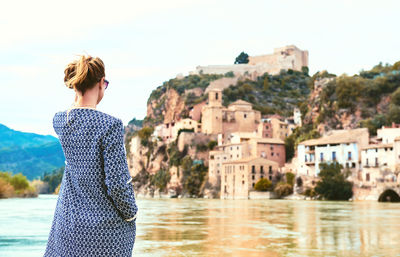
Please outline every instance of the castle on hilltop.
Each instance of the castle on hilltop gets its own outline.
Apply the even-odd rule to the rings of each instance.
[[[290,45],[278,48],[275,48],[273,54],[254,56],[249,56],[249,61],[247,64],[217,65],[197,66],[195,71],[191,74],[225,74],[232,71],[236,75],[251,74],[255,74],[259,76],[265,73],[273,74],[278,74],[282,70],[293,69],[291,70],[301,71],[303,67],[308,67],[308,50],[301,50],[294,45]]]

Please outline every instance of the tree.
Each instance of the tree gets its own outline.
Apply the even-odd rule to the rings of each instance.
[[[319,176],[321,179],[317,184],[315,188],[315,192],[322,197],[328,200],[347,200],[349,199],[354,195],[352,190],[353,184],[345,179],[350,173],[347,171],[343,173],[340,171],[344,168],[339,163],[335,162],[332,163],[321,163],[320,166],[321,172],[320,170]]]
[[[271,189],[272,185],[271,181],[266,178],[262,178],[255,184],[254,189],[257,191],[269,191],[267,190]]]
[[[151,177],[151,184],[157,187],[162,192],[166,190],[167,185],[171,178],[169,171],[168,171],[161,169],[155,175]]]
[[[249,57],[247,53],[243,52],[242,51],[239,55],[239,56],[236,57],[234,64],[245,64],[249,62]]]

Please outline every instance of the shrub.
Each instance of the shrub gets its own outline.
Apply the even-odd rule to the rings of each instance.
[[[293,187],[294,183],[295,175],[293,173],[289,172],[285,174],[286,178],[286,182],[289,184]]]
[[[262,178],[255,184],[254,189],[257,191],[267,191],[271,189],[272,185],[271,181],[266,178]]]
[[[14,188],[16,191],[21,190],[27,189],[29,186],[29,182],[26,177],[22,173],[18,173],[11,177],[10,183]]]
[[[0,198],[8,198],[14,196],[14,189],[12,185],[5,179],[1,177],[0,178]]]
[[[208,145],[208,149],[211,150],[213,150],[216,145],[217,147],[218,143],[218,142],[214,140],[210,140],[212,141],[209,141]]]
[[[274,191],[275,193],[279,198],[287,196],[293,193],[293,186],[287,183],[281,182],[279,182],[275,187]]]
[[[315,197],[316,195],[316,193],[314,189],[312,188],[307,187],[304,193],[305,196],[310,197]]]

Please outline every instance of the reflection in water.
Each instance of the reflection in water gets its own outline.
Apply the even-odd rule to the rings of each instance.
[[[137,234],[134,252],[136,256],[242,256],[246,257],[261,256],[400,256],[400,205],[392,203],[358,202],[343,202],[293,201],[275,200],[220,200],[186,199],[138,199],[140,211],[137,222]],[[42,256],[50,228],[57,196],[41,196],[35,199],[14,199],[0,200],[0,256]]]
[[[269,200],[265,201],[177,199],[159,200],[140,200],[141,213],[138,222],[138,234],[135,247],[135,255],[142,256],[241,256],[249,257],[254,256],[396,256],[400,251],[400,224],[397,219],[400,215],[400,205],[369,202],[358,202],[354,203],[342,202],[294,201]]]

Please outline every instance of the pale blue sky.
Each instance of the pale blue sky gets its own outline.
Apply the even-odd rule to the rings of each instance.
[[[146,102],[152,90],[179,73],[186,74],[198,65],[217,64],[231,64],[241,51],[254,55],[271,53],[275,47],[292,44],[309,51],[309,66],[311,74],[324,69],[339,75],[345,73],[352,75],[363,69],[369,69],[378,62],[391,63],[400,60],[400,50],[399,19],[400,1],[300,0],[263,1],[259,0],[236,1],[232,0],[194,1],[185,0],[157,1],[37,1],[3,1],[0,10],[0,122],[16,130],[55,135],[52,126],[52,116],[58,111],[65,110],[73,103],[74,93],[63,85],[63,69],[78,54],[88,54],[102,58],[106,66],[106,77],[111,83],[98,109],[122,119],[125,125],[134,117],[141,119],[146,115]]]

